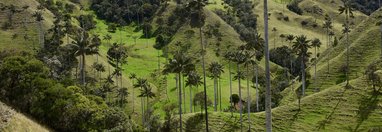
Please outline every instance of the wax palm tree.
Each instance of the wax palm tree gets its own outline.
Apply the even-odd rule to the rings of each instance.
[[[271,93],[270,78],[269,59],[269,43],[268,24],[268,4],[268,0],[264,0],[264,25],[265,45],[264,49],[265,57],[265,65],[266,83],[266,90],[265,101],[265,105],[266,113],[265,111],[266,123],[266,130],[267,132],[271,132],[272,130],[272,124],[271,101]]]
[[[150,85],[148,84],[144,86],[142,90],[141,88],[141,93],[138,97],[144,98],[145,96],[146,98],[146,109],[145,111],[146,115],[148,114],[150,109],[149,106],[149,98],[151,98],[155,97],[155,95],[152,91],[152,89]],[[151,126],[150,127],[150,123],[146,123],[148,130],[150,130]],[[148,118],[147,115],[145,121],[148,122],[149,120],[149,116]]]
[[[190,2],[189,2],[187,6],[187,8],[190,12],[190,26],[193,28],[199,28],[200,41],[201,47],[202,57],[202,61],[203,77],[204,85],[205,103],[204,102],[205,108],[205,117],[206,121],[205,123],[206,127],[206,131],[208,132],[209,130],[207,104],[207,92],[206,77],[205,58],[204,60],[205,53],[203,41],[202,28],[205,24],[205,19],[206,17],[204,13],[204,8],[208,2],[208,0],[194,0]]]
[[[315,52],[314,65],[315,69],[314,67],[315,70],[314,75],[314,81],[316,90],[318,90],[317,81],[317,74],[316,76],[317,70],[316,71],[317,67],[316,69],[317,66],[317,61],[318,57],[317,53],[317,49],[320,48],[321,44],[322,44],[320,40],[317,38],[316,38],[311,42],[311,46],[315,48]]]
[[[126,90],[129,90],[125,87],[121,87],[123,88],[119,88],[117,91],[117,98],[120,98],[118,102],[119,102],[121,108],[122,106],[123,108],[124,102],[126,102],[126,98],[124,98],[128,95],[128,91]]]
[[[197,88],[196,92],[198,92],[198,87],[203,84],[202,79],[202,78],[196,71],[192,71],[188,73],[188,76],[186,82],[186,87],[189,87],[190,97],[190,112],[192,112],[192,103],[193,105],[192,97],[193,93],[192,95],[192,87],[196,87]],[[195,106],[193,107],[194,109],[194,113],[195,111]]]
[[[349,49],[349,45],[350,47],[349,40],[349,34],[350,30],[349,21],[349,17],[352,18],[354,18],[353,11],[354,9],[352,8],[351,1],[349,0],[342,0],[343,5],[339,7],[339,13],[345,15],[345,21],[343,33],[346,34],[347,51],[346,58],[346,86],[350,85],[349,84],[349,68],[350,70],[349,63],[349,54],[350,56]]]
[[[250,81],[249,72],[249,68],[251,65],[255,65],[256,64],[255,60],[251,59],[253,58],[255,54],[251,53],[248,50],[246,53],[245,51],[245,55],[246,59],[245,60],[244,65],[246,69],[246,79],[247,83],[246,81],[247,87],[247,114],[248,118],[247,116],[248,122],[248,128],[249,132],[251,128],[250,113],[250,107],[251,101],[250,94],[250,90],[249,79]]]
[[[240,100],[242,99],[241,88],[241,80],[245,78],[245,73],[241,72],[240,69],[240,64],[242,64],[247,61],[245,60],[247,59],[246,55],[245,55],[243,50],[239,50],[234,53],[234,61],[236,62],[237,66],[237,73],[234,77],[233,79],[236,80],[238,80],[239,96]],[[240,101],[240,107],[239,112],[240,110],[240,116],[241,130],[242,132],[242,125],[243,127],[242,121],[242,117],[243,105]]]
[[[291,34],[290,34],[286,36],[286,41],[289,41],[289,46],[291,50],[292,48],[292,43],[295,38],[295,36]],[[293,61],[291,57],[290,59],[290,70],[289,68],[291,74],[292,72],[293,74]]]
[[[105,68],[105,66],[101,63],[99,63],[95,62],[92,66],[92,67],[98,74],[98,78],[101,78],[101,73],[106,71]]]
[[[218,82],[218,78],[220,78],[221,74],[225,72],[224,71],[223,69],[224,69],[223,65],[222,65],[217,62],[212,62],[209,66],[208,71],[209,71],[211,75],[210,76],[214,81],[214,110],[216,113],[217,109],[217,96],[218,98],[217,92]]]
[[[110,45],[110,41],[112,38],[113,37],[109,34],[105,34],[107,35],[103,36],[103,40],[106,40],[108,45]]]
[[[134,104],[135,100],[134,102],[135,98],[134,100],[135,96],[135,92],[134,91],[136,90],[132,89],[132,109],[134,114],[135,109],[134,105],[135,107],[135,102]],[[129,78],[132,82],[132,83],[134,87],[135,82],[134,84],[134,81],[137,77],[135,73],[130,73]]]
[[[136,78],[137,82],[135,83],[134,83],[133,87],[136,88],[140,88],[141,92],[145,87],[147,87],[148,84],[147,79],[141,78]],[[141,111],[142,121],[142,125],[143,125],[145,121],[144,116],[144,100],[142,96],[141,99]]]
[[[230,98],[232,95],[232,78],[231,65],[231,61],[233,61],[234,57],[234,53],[230,51],[228,51],[224,56],[226,60],[228,60],[229,76],[230,92]],[[230,102],[231,106],[230,110],[231,112],[231,116],[233,116],[233,112],[234,104],[232,101]],[[233,99],[229,99],[231,100]]]
[[[86,63],[85,59],[86,55],[89,55],[98,54],[98,51],[97,44],[95,44],[91,43],[91,39],[89,36],[89,34],[84,31],[79,31],[75,37],[74,36],[74,40],[73,44],[70,44],[74,52],[74,55],[77,56],[81,56],[81,75],[81,79],[82,85],[86,86],[85,85],[86,81],[85,80],[85,67]]]
[[[331,30],[333,26],[332,25],[332,20],[329,15],[326,14],[325,17],[325,21],[323,25],[323,29],[324,28],[326,29],[327,41],[327,47],[328,51],[330,50],[330,30]],[[327,71],[329,75],[330,72],[330,52],[329,52],[328,52],[327,67],[328,68]]]
[[[128,56],[127,52],[127,48],[122,45],[124,44],[120,44],[114,43],[109,49],[107,52],[108,63],[115,67],[115,70],[113,74],[115,75],[117,87],[118,87],[118,79],[120,79],[120,87],[124,87],[122,85],[122,72],[123,70],[122,65],[127,63],[127,60],[126,60]],[[119,77],[121,78],[118,78]]]
[[[143,89],[141,89],[141,94],[137,96],[140,97],[146,97],[146,110],[148,109],[149,105],[149,98],[151,98],[155,97],[155,95],[152,91],[152,87],[147,83],[148,84],[144,85]]]
[[[309,56],[308,49],[312,46],[308,43],[310,43],[310,39],[309,41],[306,36],[302,35],[297,37],[296,36],[296,41],[294,42],[293,49],[297,54],[300,57],[301,61],[301,69],[302,91],[302,96],[306,95],[305,94],[305,90],[306,86],[305,81],[305,61],[308,57]]]
[[[192,63],[191,58],[188,57],[180,52],[176,52],[173,58],[174,59],[169,59],[169,63],[165,65],[165,69],[163,71],[164,74],[173,73],[175,73],[179,76],[177,77],[181,77],[182,73],[183,73],[186,71],[193,71],[188,69],[195,69],[195,67]],[[182,92],[181,87],[182,89],[182,83],[181,79],[178,79],[178,89],[179,95],[178,93],[179,98],[178,103],[179,101],[179,113],[180,127],[180,131],[182,131]]]

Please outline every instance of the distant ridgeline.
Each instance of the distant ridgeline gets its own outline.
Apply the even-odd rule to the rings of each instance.
[[[97,16],[110,22],[113,22],[122,25],[127,25],[133,22],[141,23],[146,20],[150,18],[154,15],[158,8],[160,4],[160,2],[159,1],[149,0],[113,0],[114,1],[106,0],[92,0],[91,7],[91,9],[95,11],[97,15]]]

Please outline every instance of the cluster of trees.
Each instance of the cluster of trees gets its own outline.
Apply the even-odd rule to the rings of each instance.
[[[224,8],[228,9],[226,10],[228,11],[219,10],[215,10],[216,14],[220,16],[223,20],[233,27],[237,33],[239,33],[241,37],[245,42],[250,44],[251,45],[255,46],[255,49],[259,51],[259,55],[262,55],[263,47],[263,45],[256,44],[259,34],[257,30],[257,17],[255,13],[253,12],[254,8],[252,1],[244,0],[225,0],[224,3],[225,3]]]
[[[12,105],[15,108],[23,112],[30,114],[41,122],[48,125],[58,131],[100,131],[105,130],[128,131],[133,131],[134,125],[123,112],[108,106],[101,97],[85,93],[81,87],[75,86],[75,82],[66,80],[58,80],[52,79],[49,69],[44,63],[28,53],[13,51],[2,51],[0,54],[0,68],[1,100]]]
[[[144,0],[112,0],[114,1],[106,0],[92,0],[91,7],[92,11],[93,9],[99,17],[108,21],[111,22],[117,23],[121,25],[127,25],[133,22],[135,22],[139,24],[136,25],[140,25],[139,23],[144,23],[154,15],[160,5],[162,1]]]
[[[108,55],[109,62],[115,66],[115,71],[104,78],[101,76],[101,72],[105,72],[105,66],[97,62],[92,66],[99,76],[92,77],[87,74],[86,67],[86,59],[91,55],[98,55],[98,48],[101,44],[101,40],[99,36],[90,34],[87,32],[96,26],[91,15],[81,15],[76,18],[72,16],[70,11],[61,8],[62,3],[49,1],[41,1],[38,9],[33,15],[39,26],[39,42],[41,46],[37,51],[36,55],[22,52],[18,53],[1,52],[0,64],[1,82],[1,100],[9,104],[23,112],[31,115],[43,123],[56,130],[61,131],[101,131],[105,130],[122,131],[132,131],[138,129],[125,113],[115,106],[123,107],[127,94],[127,88],[120,86],[114,86],[121,76],[121,65],[126,63],[127,51],[123,46],[116,45],[109,50]],[[50,9],[54,13],[55,17],[52,27],[47,30],[42,29],[44,17],[42,13],[46,9]],[[109,92],[116,92],[119,99],[111,100]],[[78,28],[71,23],[76,19],[80,24]],[[64,40],[66,36],[67,43],[64,46]],[[114,83],[114,76],[116,83]]]
[[[351,0],[352,4],[352,6],[353,8],[362,12],[368,15],[369,15],[378,9],[382,6],[382,1],[380,0]]]

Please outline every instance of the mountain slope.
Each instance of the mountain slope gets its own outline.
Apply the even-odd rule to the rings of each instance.
[[[20,131],[27,132],[47,132],[51,131],[49,130],[43,126],[42,126],[24,115],[13,110],[1,102],[0,103],[0,120],[1,118],[0,125],[0,131],[5,132],[22,132]]]

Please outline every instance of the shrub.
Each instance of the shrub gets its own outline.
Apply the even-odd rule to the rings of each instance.
[[[293,12],[299,15],[302,15],[303,14],[303,10],[297,5],[303,0],[295,0],[293,1],[289,4],[287,6],[288,9]]]

